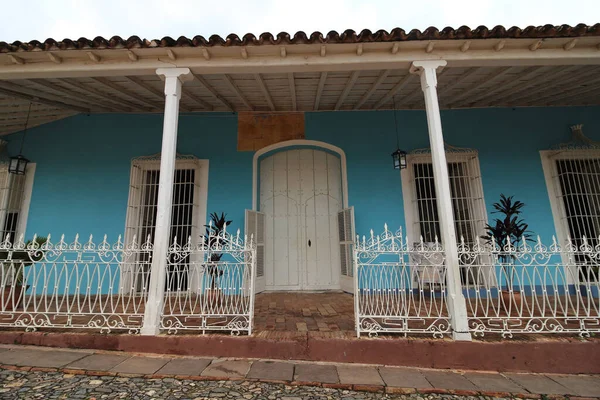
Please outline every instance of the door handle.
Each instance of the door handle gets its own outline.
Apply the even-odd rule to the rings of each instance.
[[[308,242],[308,246],[311,247],[311,241],[309,238]]]

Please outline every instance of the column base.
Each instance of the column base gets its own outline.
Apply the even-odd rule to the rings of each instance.
[[[160,331],[158,327],[159,326],[145,326],[144,324],[140,330],[140,334],[144,336],[155,336],[159,335]]]
[[[472,341],[472,337],[470,333],[471,332],[458,332],[454,331],[453,330],[452,335],[453,340],[460,341]]]

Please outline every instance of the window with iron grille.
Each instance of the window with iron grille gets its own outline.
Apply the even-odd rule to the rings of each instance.
[[[476,152],[446,153],[451,194],[457,241],[463,238],[466,244],[473,245],[476,237],[484,234],[484,228],[487,220],[478,157]],[[408,156],[408,166],[403,175],[406,220],[409,236],[415,243],[422,237],[424,242],[434,242],[436,239],[441,242],[441,236],[436,194],[431,155],[427,154],[413,154]],[[462,276],[463,283],[474,284],[473,277]],[[461,273],[465,273],[466,269],[461,269]]]
[[[176,242],[183,247],[190,239],[194,245],[199,243],[204,232],[204,227],[206,216],[206,207],[207,161],[197,159],[191,156],[178,156],[175,167],[173,187],[173,198],[169,241],[170,245]],[[148,240],[153,244],[156,227],[158,192],[160,177],[160,160],[159,156],[137,158],[132,161],[126,231],[126,240],[129,244],[135,236],[137,243],[143,243]],[[170,268],[166,283],[166,289],[173,291],[188,289],[189,264],[179,259],[177,263],[170,264]],[[149,272],[146,268],[138,273],[138,277],[128,277],[134,280],[132,286],[139,290],[149,285]],[[140,257],[150,257],[146,254],[140,254]],[[138,260],[144,262],[150,260]]]
[[[1,241],[8,239],[12,243],[16,242],[21,234],[25,234],[26,217],[27,211],[23,208],[28,206],[28,199],[31,194],[31,187],[27,186],[28,177],[33,174],[32,168],[28,167],[25,175],[17,175],[8,173],[8,164],[0,164],[0,217]]]
[[[558,213],[557,230],[561,244],[569,240],[572,244],[579,247],[584,243],[584,237],[588,245],[595,247],[600,244],[599,240],[600,232],[600,150],[568,150],[546,155],[549,162],[545,162],[545,169],[551,168],[550,193],[555,209]],[[598,279],[598,264],[577,253],[574,260],[579,264],[578,278],[583,281],[594,281]]]

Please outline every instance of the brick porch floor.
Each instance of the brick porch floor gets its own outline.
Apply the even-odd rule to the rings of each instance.
[[[354,331],[354,308],[352,295],[340,292],[311,293],[301,292],[271,292],[258,294],[255,300],[255,332],[268,331],[294,331],[298,332],[317,331],[325,332],[342,331]]]

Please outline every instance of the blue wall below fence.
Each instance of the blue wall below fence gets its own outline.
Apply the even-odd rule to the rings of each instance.
[[[26,236],[66,233],[66,240],[72,240],[77,232],[85,237],[91,233],[99,240],[107,233],[111,242],[124,232],[131,158],[158,153],[161,147],[162,115],[106,115],[79,115],[31,129],[27,136],[24,154],[37,164]],[[486,204],[489,213],[502,192],[526,203],[524,215],[532,230],[547,243],[555,232],[539,152],[553,145],[570,140],[570,125],[584,123],[584,134],[593,139],[600,140],[600,107],[574,107],[570,108],[543,108],[448,110],[441,112],[445,139],[451,145],[476,149],[479,153]],[[306,113],[306,139],[322,141],[338,146],[346,152],[349,190],[349,204],[355,206],[356,232],[365,235],[372,227],[376,232],[383,229],[384,222],[394,229],[404,224],[403,204],[399,172],[393,169],[390,154],[396,147],[393,112],[388,111]],[[229,113],[181,115],[179,126],[178,152],[209,160],[208,212],[225,210],[233,221],[232,228],[243,228],[244,211],[252,205],[252,152],[237,152],[237,117]],[[426,119],[424,111],[397,111],[401,147],[406,150],[428,147]],[[20,141],[20,133],[8,136],[10,156],[16,154]]]

